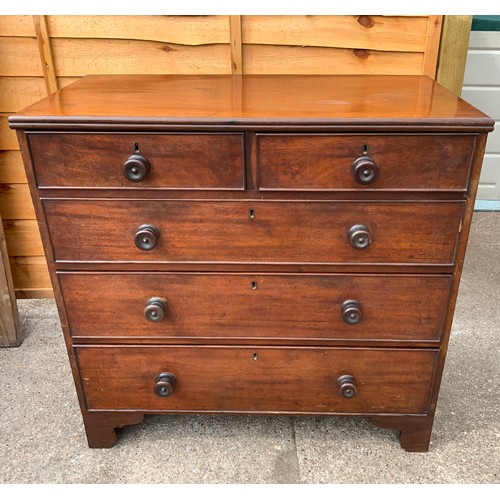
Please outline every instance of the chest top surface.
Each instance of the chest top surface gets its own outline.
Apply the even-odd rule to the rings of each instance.
[[[371,126],[379,127],[394,126],[411,129],[429,128],[437,130],[448,129],[487,131],[492,129],[494,121],[426,76],[303,75],[102,75],[84,77],[9,118],[11,128],[90,128],[105,124],[118,128],[126,126],[240,126],[265,125],[278,127],[297,126],[320,126],[343,129]]]

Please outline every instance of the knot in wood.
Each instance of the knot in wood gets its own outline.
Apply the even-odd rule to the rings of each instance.
[[[366,28],[370,28],[374,26],[375,23],[374,22],[372,17],[370,16],[363,15],[358,17],[357,22],[361,25]]]
[[[370,55],[368,50],[364,49],[353,49],[353,52],[355,56],[361,59],[367,59],[369,56]]]

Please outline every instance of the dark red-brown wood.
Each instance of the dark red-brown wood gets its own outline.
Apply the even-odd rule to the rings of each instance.
[[[85,77],[9,119],[18,136],[44,245],[78,397],[90,447],[111,447],[116,439],[115,428],[139,422],[145,413],[274,413],[370,416],[375,424],[398,430],[401,446],[410,452],[428,449],[487,133],[492,130],[493,121],[425,76],[211,76],[126,75]],[[363,322],[347,326],[339,317],[340,284],[357,292],[351,311],[363,310]],[[145,324],[144,308],[153,294],[168,297],[167,323]],[[140,154],[147,177],[130,187],[120,171],[131,152]],[[133,244],[140,225],[155,224],[160,232],[157,248],[145,253]],[[365,225],[373,244],[364,250],[352,249],[346,235],[354,224]],[[373,183],[359,184],[350,168],[360,153],[363,166],[376,175]],[[158,397],[162,383],[175,391],[169,398]],[[158,336],[149,328],[163,328]],[[250,289],[238,288],[249,280]],[[333,320],[325,312],[336,310]],[[330,322],[335,334],[328,338]]]
[[[243,134],[67,134],[31,133],[29,137],[30,148],[37,170],[37,182],[40,187],[61,187],[65,186],[138,188],[223,189],[244,190]],[[128,158],[137,152],[145,157],[151,165],[151,170],[143,182],[132,182],[124,176],[123,167]]]
[[[124,347],[94,346],[75,347],[88,409],[110,410],[199,411],[247,412],[340,413],[425,414],[428,403],[438,350],[406,350],[313,348],[225,347],[132,346]],[[167,398],[158,397],[154,390],[156,376],[163,372],[169,372],[175,375],[177,382],[173,395]],[[341,397],[336,379],[345,374],[352,375],[356,381],[359,393],[351,399]]]
[[[424,416],[405,416],[401,417],[393,416],[372,416],[371,419],[374,424],[378,426],[392,429],[398,431],[398,435],[401,447],[407,451],[414,452],[424,452],[428,451],[430,442],[433,424],[433,415],[426,415]]]
[[[90,448],[111,448],[117,442],[116,429],[121,428],[128,425],[132,425],[141,423],[144,417],[144,413],[132,412],[90,412],[84,409],[82,413],[88,444]]]
[[[470,167],[475,135],[378,135],[286,134],[257,134],[259,190],[339,190],[343,189],[432,190],[440,189],[453,190],[462,190],[466,188]],[[366,185],[358,183],[351,169],[355,160],[361,157],[370,157],[378,168],[378,175],[374,181]]]
[[[380,263],[453,264],[459,225],[464,207],[462,203],[392,203],[254,202],[121,201],[116,200],[72,201],[46,199],[44,205],[56,261],[109,261],[216,262],[247,263],[271,262],[278,263]],[[158,228],[160,235],[157,246],[151,251],[139,250],[133,242],[139,226],[149,224]],[[372,235],[372,244],[363,251],[352,248],[348,240],[348,231],[356,224],[366,224]]]
[[[449,130],[453,127],[462,130],[492,130],[492,120],[426,76],[370,75],[105,75],[93,75],[80,80],[11,117],[10,122],[13,127],[56,129],[68,128],[79,129],[130,129],[166,127],[187,128],[200,127],[205,128],[221,125],[229,127],[256,127],[261,130],[267,127],[286,127],[295,129],[303,127],[334,127],[368,129],[373,132],[375,127],[396,130]]]
[[[266,274],[194,273],[101,273],[97,274],[75,273],[59,275],[72,335],[76,339],[94,337],[116,342],[125,337],[175,338],[179,341],[201,341],[219,338],[238,344],[243,338],[256,341],[286,339],[292,342],[300,338],[311,342],[328,340],[367,341],[395,340],[412,343],[424,341],[439,341],[442,329],[451,280],[449,276],[345,275]],[[163,319],[157,323],[148,321],[144,314],[147,301],[153,297],[165,298],[167,310]],[[356,299],[361,305],[363,318],[358,324],[347,324],[343,318],[340,306],[349,299]]]

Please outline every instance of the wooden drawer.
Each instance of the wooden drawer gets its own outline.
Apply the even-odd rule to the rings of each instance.
[[[416,190],[466,190],[475,138],[471,135],[381,135],[277,134],[259,134],[257,146],[258,170],[258,184],[260,190],[325,190],[348,189]],[[375,163],[378,169],[378,175],[371,184],[360,184],[355,179],[352,172],[353,161],[362,156],[369,156]],[[365,145],[368,153],[364,153]]]
[[[245,186],[243,134],[207,133],[194,134],[184,133],[152,134],[126,133],[118,134],[86,133],[30,133],[28,137],[31,154],[35,165],[38,187],[92,187],[129,188],[144,187],[178,189],[220,189],[243,190]],[[136,144],[140,154],[150,162],[150,170],[144,181],[134,183],[124,176],[124,164],[130,156],[136,154]]]
[[[218,338],[235,342],[272,340],[281,341],[302,339],[310,341],[327,340],[367,341],[395,340],[409,342],[438,341],[442,331],[451,280],[450,276],[406,275],[357,275],[253,274],[149,273],[60,273],[59,277],[72,337],[116,340],[133,337],[158,339],[165,338],[196,342],[203,338]],[[161,305],[155,304],[152,298],[164,299]],[[349,299],[359,303],[347,305]],[[154,316],[155,310],[161,316]]]
[[[56,261],[134,261],[218,263],[340,263],[368,264],[372,263],[453,264],[458,231],[464,206],[462,202],[311,202],[235,201],[93,200],[72,200],[44,199],[44,205]],[[156,246],[150,251],[140,250],[134,242],[143,224],[152,225],[160,231]],[[348,239],[349,230],[358,225],[364,225],[370,234],[371,245],[362,250],[353,248]]]
[[[355,413],[403,413],[422,414],[426,412],[438,350],[416,350],[311,348],[237,347],[136,346],[132,347],[83,346],[75,348],[88,409],[109,410],[118,409],[185,412],[213,411],[230,412]],[[155,379],[161,373],[173,373],[177,382],[171,397],[160,397],[155,392]],[[343,375],[354,376],[357,394],[348,400],[340,394],[337,380]]]

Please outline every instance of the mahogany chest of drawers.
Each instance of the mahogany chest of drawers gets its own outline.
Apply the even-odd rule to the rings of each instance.
[[[410,451],[424,451],[428,448],[487,132],[492,130],[493,121],[425,76],[87,76],[10,118],[10,126],[17,129],[90,447],[111,447],[116,439],[115,428],[140,422],[147,413],[236,413],[369,416],[375,424],[399,430],[401,446]]]

